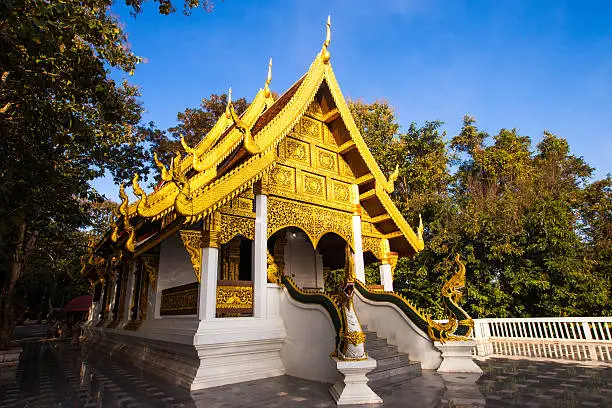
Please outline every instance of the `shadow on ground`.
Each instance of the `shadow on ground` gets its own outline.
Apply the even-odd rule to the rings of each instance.
[[[328,390],[329,385],[285,376],[213,388],[192,393],[167,383],[130,365],[89,353],[68,342],[45,338],[46,327],[31,327],[20,332],[24,350],[14,378],[0,385],[0,407],[8,407],[273,407],[335,407]],[[423,371],[422,377],[408,379],[400,377],[375,381],[371,386],[384,400],[384,407],[566,407],[612,407],[612,365],[587,366],[576,363],[547,362],[524,359],[492,358],[479,362],[485,374],[477,380],[473,376],[459,374],[442,376],[434,372]]]

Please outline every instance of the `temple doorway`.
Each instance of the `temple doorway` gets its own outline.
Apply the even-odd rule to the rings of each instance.
[[[308,235],[298,227],[286,227],[273,234],[268,240],[268,250],[278,268],[279,274],[291,277],[301,289],[325,292],[328,287],[327,281],[329,280],[328,274],[335,271],[344,269],[345,259],[344,252],[346,241],[336,233],[326,233],[319,241],[315,249]]]

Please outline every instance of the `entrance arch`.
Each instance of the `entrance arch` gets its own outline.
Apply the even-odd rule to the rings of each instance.
[[[343,270],[345,266],[345,248],[347,241],[338,234],[330,232],[321,236],[317,243],[316,247],[314,247],[309,235],[299,227],[285,227],[274,233],[268,240],[268,251],[272,256],[280,274],[290,276],[300,288],[304,289],[324,292],[326,287],[326,279],[330,271]]]

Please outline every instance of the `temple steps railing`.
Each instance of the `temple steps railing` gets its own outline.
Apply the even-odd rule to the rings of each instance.
[[[546,318],[502,318],[474,319],[474,330],[472,336],[477,343],[474,354],[481,356],[492,355],[519,356],[612,362],[612,317],[550,317]]]
[[[338,306],[330,296],[317,290],[306,290],[299,287],[292,278],[285,275],[281,277],[281,284],[286,288],[289,295],[295,300],[302,303],[311,304],[317,304],[322,306],[328,313],[333,323],[336,334],[336,345],[338,345],[340,334],[343,331],[344,325],[342,314]]]
[[[567,317],[557,318],[551,317],[549,318],[505,318],[483,319],[474,319],[474,331],[473,338],[478,339],[510,339],[533,340],[569,340],[575,342],[596,342],[601,341],[612,342],[612,317]]]

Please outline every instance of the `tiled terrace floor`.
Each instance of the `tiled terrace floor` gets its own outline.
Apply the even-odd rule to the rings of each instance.
[[[164,382],[121,362],[86,354],[78,348],[65,342],[34,340],[38,336],[43,336],[46,330],[39,328],[40,335],[29,334],[21,337],[34,337],[24,344],[24,350],[14,383],[0,385],[0,407],[244,407],[335,407],[328,391],[328,385],[285,376],[214,388],[192,393]],[[580,365],[583,363],[536,361],[525,359],[490,358],[479,363],[485,372],[475,384],[472,377],[461,375],[441,376],[433,372],[424,371],[422,377],[410,379],[380,380],[370,385],[384,399],[383,407],[463,407],[472,406],[507,407],[612,407],[612,365]]]

